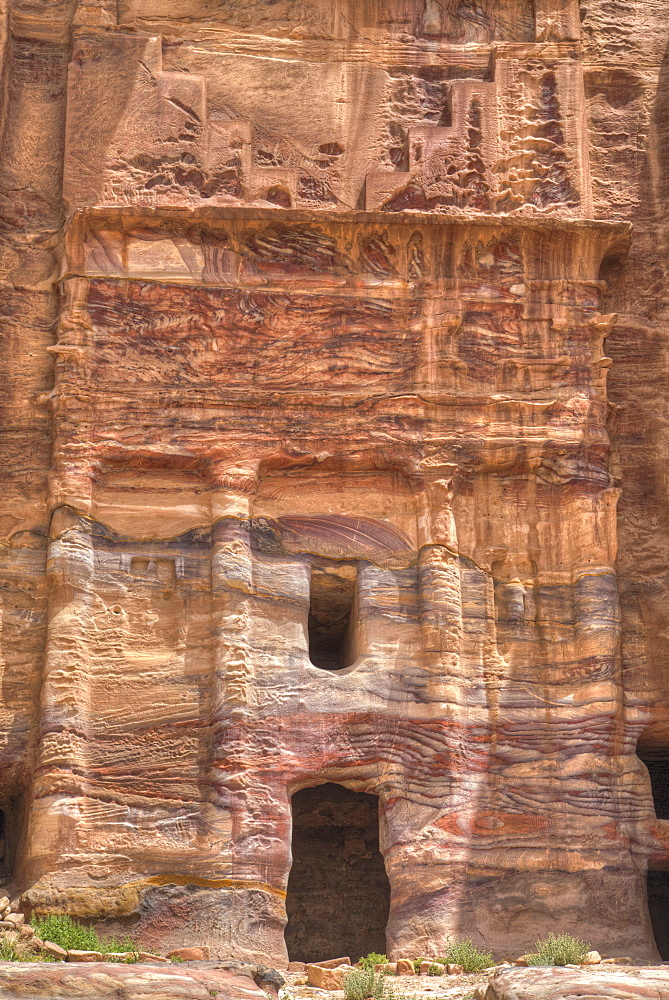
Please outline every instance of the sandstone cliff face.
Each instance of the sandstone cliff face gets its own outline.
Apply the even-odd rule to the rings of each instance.
[[[439,955],[449,936],[472,936],[498,953],[521,952],[543,931],[572,929],[604,951],[656,956],[646,899],[646,867],[669,868],[669,822],[656,815],[648,772],[635,753],[660,761],[669,754],[665,608],[667,527],[662,445],[667,429],[663,319],[667,189],[666,4],[567,0],[388,0],[384,2],[148,0],[10,0],[4,11],[4,93],[0,188],[3,366],[1,789],[6,828],[5,869],[27,905],[130,925],[151,948],[203,942],[216,954],[285,961],[286,892],[291,864],[291,795],[327,782],[379,797],[379,842],[390,886],[388,952]],[[374,850],[358,821],[335,852],[355,866]],[[337,796],[312,814],[332,817]]]

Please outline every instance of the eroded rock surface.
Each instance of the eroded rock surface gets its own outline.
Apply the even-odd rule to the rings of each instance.
[[[49,998],[85,998],[95,1000],[121,994],[129,1000],[149,1000],[154,997],[163,1000],[212,1000],[267,1000],[267,995],[248,978],[231,974],[221,969],[136,966],[101,962],[71,967],[64,964],[0,963],[0,996],[5,1000]]]
[[[146,950],[207,946],[215,958],[284,963],[293,792],[330,781],[379,799],[379,844],[391,890],[385,945],[391,957],[443,955],[449,938],[470,936],[502,956],[522,953],[548,931],[571,930],[605,953],[657,958],[647,906],[646,868],[669,869],[669,825],[636,747],[659,774],[669,751],[666,655],[666,394],[667,6],[665,0],[392,0],[388,3],[320,0],[5,0],[2,11],[3,93],[0,163],[0,255],[3,399],[0,499],[0,783],[5,875],[29,912],[68,911],[124,934],[130,927]],[[366,858],[369,838],[351,835],[335,853],[353,868]],[[325,900],[319,912],[347,914]]]
[[[568,997],[577,997],[583,1000],[654,1000],[662,1000],[669,995],[669,969],[661,968],[638,969],[627,971],[582,970],[552,967],[518,970],[501,973],[493,978],[487,988],[482,992],[483,1000],[563,1000]]]

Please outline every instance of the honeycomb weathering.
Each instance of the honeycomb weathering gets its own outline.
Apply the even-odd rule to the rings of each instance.
[[[572,930],[603,952],[653,958],[669,947],[669,931],[657,915],[669,893],[669,825],[665,805],[669,751],[667,439],[666,234],[669,129],[667,0],[110,0],[3,0],[0,249],[3,399],[0,505],[0,806],[4,878],[28,909],[66,911],[139,936],[147,948],[208,944],[213,956],[285,963],[288,947],[324,949],[353,928],[385,940],[389,955],[439,956],[450,938],[470,937],[502,956],[522,952],[546,931]],[[330,828],[331,865],[363,866],[348,902],[328,905],[316,833]]]

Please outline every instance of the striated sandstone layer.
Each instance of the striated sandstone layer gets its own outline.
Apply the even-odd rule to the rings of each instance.
[[[63,1000],[104,1000],[111,995],[122,996],[128,1000],[210,1000],[213,996],[217,1000],[267,1000],[267,994],[248,977],[231,974],[221,968],[188,968],[141,965],[128,965],[105,962],[97,962],[74,967],[65,963],[44,964],[24,963],[4,963],[0,969],[0,997],[4,1000],[39,1000],[56,996]]]
[[[69,912],[136,935],[147,948],[208,944],[214,956],[285,963],[313,940],[344,940],[343,925],[372,926],[382,912],[389,956],[440,956],[450,938],[469,936],[501,956],[525,951],[547,931],[571,930],[605,953],[658,957],[647,902],[647,868],[669,869],[669,824],[636,746],[656,776],[669,756],[664,441],[668,431],[664,318],[669,109],[664,92],[669,13],[666,0],[227,0],[5,0],[2,10],[3,82],[0,176],[2,371],[0,802],[5,832],[4,872],[28,910]],[[335,831],[321,857],[292,824],[291,795],[329,782],[378,799],[378,830],[369,831],[368,797],[337,820],[337,794],[313,809],[310,822]],[[327,880],[341,860],[353,869],[369,862],[375,895],[305,908],[312,871]],[[287,910],[300,918],[286,949]]]

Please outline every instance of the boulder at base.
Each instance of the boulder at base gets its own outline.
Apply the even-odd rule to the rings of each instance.
[[[483,994],[483,1000],[563,1000],[567,997],[576,997],[580,1000],[666,1000],[669,996],[669,968],[657,968],[603,969],[599,966],[581,970],[553,967],[543,967],[519,968],[501,972],[494,977]]]
[[[62,1000],[109,1000],[110,996],[122,996],[126,1000],[192,1000],[232,1000],[267,1000],[267,995],[247,977],[234,975],[222,969],[189,968],[142,965],[126,965],[101,962],[74,966],[67,963],[12,963],[0,963],[0,1000],[42,1000],[49,997],[57,997]]]

